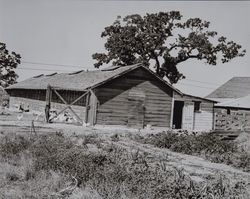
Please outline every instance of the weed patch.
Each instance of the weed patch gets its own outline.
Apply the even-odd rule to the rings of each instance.
[[[49,198],[53,196],[65,197],[60,190],[64,187],[75,187],[68,184],[69,178],[73,176],[76,180],[77,188],[67,190],[67,196],[70,198],[88,198],[105,199],[128,198],[150,198],[154,199],[177,198],[202,198],[206,199],[215,198],[219,198],[223,199],[240,197],[246,195],[244,182],[233,184],[225,177],[218,178],[197,183],[190,178],[188,174],[181,169],[167,167],[167,160],[152,163],[145,152],[141,151],[132,151],[117,145],[117,137],[112,138],[114,144],[101,144],[97,142],[98,137],[89,135],[84,145],[77,145],[74,141],[63,135],[40,135],[32,138],[27,137],[8,139],[3,141],[1,147],[6,146],[12,155],[8,158],[20,157],[19,160],[15,159],[16,163],[16,171],[11,173],[6,173],[7,183],[25,183],[26,189],[23,193],[21,188],[10,196],[14,198],[17,193],[24,198]],[[157,140],[156,134],[153,140],[152,137],[140,138],[140,140],[146,143],[157,144],[158,147],[168,147],[178,151],[182,149],[176,145],[171,144],[165,135],[161,135],[162,141]],[[194,148],[190,145],[191,140],[183,145],[189,149],[188,153],[198,152],[201,149],[206,149],[205,145]],[[97,150],[90,150],[85,145],[86,144],[98,144]],[[179,138],[171,134],[171,142],[176,142]],[[224,145],[225,149],[215,149],[222,154],[228,149]],[[0,155],[6,157],[6,151],[3,150]],[[192,142],[197,142],[195,137],[192,137]],[[200,143],[201,138],[197,139]]]
[[[250,154],[243,150],[240,150],[235,142],[231,141],[224,141],[220,139],[214,135],[210,133],[199,133],[201,134],[194,133],[190,134],[186,133],[180,133],[169,131],[163,132],[155,134],[151,134],[143,136],[135,135],[137,136],[130,136],[132,139],[145,144],[150,144],[157,147],[162,148],[167,148],[173,151],[190,155],[194,155],[202,157],[216,163],[222,163],[234,166],[238,168],[241,168],[246,171],[250,171]]]

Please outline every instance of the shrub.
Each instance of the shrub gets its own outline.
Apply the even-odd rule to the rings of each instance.
[[[38,170],[53,168],[58,164],[60,160],[57,159],[57,155],[60,153],[65,153],[74,146],[72,142],[67,138],[62,137],[64,136],[53,135],[47,136],[48,135],[44,135],[37,137],[37,139],[32,145],[29,150],[35,160],[34,161],[35,169]]]
[[[14,171],[10,172],[6,172],[5,177],[7,181],[16,181],[20,180],[20,176],[15,172]]]
[[[235,142],[231,141],[224,141],[214,135],[210,133],[199,133],[201,134],[194,133],[190,134],[184,133],[180,133],[169,131],[165,132],[154,134],[150,134],[143,137],[141,136],[133,136],[132,138],[139,142],[146,144],[150,144],[160,148],[167,148],[175,152],[177,152],[192,155],[197,155],[205,158],[213,162],[218,163],[222,163],[245,169],[246,170],[250,170],[250,155],[245,151],[239,150]]]
[[[31,152],[35,158],[34,162],[34,166],[37,171],[42,170],[50,170],[59,171],[63,173],[73,175],[77,177],[79,183],[83,183],[89,180],[91,176],[95,171],[97,167],[102,167],[105,161],[107,160],[106,155],[101,152],[93,152],[87,151],[86,147],[82,146],[77,146],[68,138],[55,135],[50,136],[43,136],[34,143],[30,149]]]
[[[111,141],[116,142],[120,141],[119,140],[119,136],[116,132],[116,134],[114,134],[110,137],[111,139]]]
[[[86,144],[84,145],[89,144],[98,144],[100,140],[98,137],[98,134],[94,133],[93,134],[89,134],[85,135],[82,136],[84,140],[83,144]]]
[[[243,168],[245,172],[246,171],[249,172],[250,170],[250,154],[245,152],[241,152],[237,154],[236,157],[232,163],[232,165],[234,165],[236,167]]]
[[[9,157],[13,155],[17,155],[26,150],[31,146],[32,142],[27,137],[19,135],[4,135],[0,140],[0,155],[4,158]]]
[[[77,178],[78,184],[78,188],[72,193],[71,198],[80,198],[92,196],[97,199],[103,198],[107,199],[126,198],[150,198],[154,199],[177,198],[201,198],[205,199],[216,198],[222,199],[240,197],[245,191],[244,184],[232,184],[226,178],[222,177],[218,179],[197,183],[190,178],[182,169],[167,167],[167,160],[163,160],[159,163],[155,162],[150,162],[147,153],[138,150],[134,151],[130,151],[126,148],[119,146],[114,142],[113,144],[103,143],[98,150],[88,150],[84,145],[77,146],[70,138],[59,135],[53,135],[49,136],[37,136],[36,140],[32,139],[31,143],[24,147],[28,152],[28,155],[23,156],[23,161],[30,157],[31,161],[26,166],[28,171],[36,171],[35,175],[30,177],[28,173],[26,181],[29,185],[29,192],[23,195],[23,198],[48,198],[52,190],[56,190],[58,193],[62,186],[66,187],[65,181],[68,181],[65,176],[73,176]],[[169,135],[176,144],[181,142],[179,136]],[[205,146],[194,147],[189,149],[193,152]],[[31,194],[30,191],[38,191],[37,195]],[[170,142],[166,141],[169,144],[163,146],[173,147]],[[159,143],[156,139],[158,135],[155,135],[154,143]],[[163,139],[167,140],[165,135],[161,135]],[[190,146],[189,142],[183,146]],[[197,140],[193,136],[192,141]],[[18,180],[9,178],[11,181]],[[18,147],[20,142],[17,142]]]

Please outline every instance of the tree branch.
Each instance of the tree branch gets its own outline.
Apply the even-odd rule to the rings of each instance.
[[[177,64],[185,61],[191,58],[199,58],[199,54],[195,55],[189,55],[184,58],[178,59],[177,57],[177,63],[176,61]]]

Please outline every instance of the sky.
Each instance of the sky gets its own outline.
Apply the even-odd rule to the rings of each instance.
[[[245,56],[241,58],[237,58],[228,63],[224,64],[219,63],[215,66],[208,65],[201,61],[191,60],[185,62],[178,66],[178,69],[186,76],[186,80],[182,80],[175,86],[182,91],[186,93],[203,97],[207,95],[234,76],[250,76],[250,1],[139,1],[95,1],[73,0],[0,0],[0,41],[6,43],[8,50],[17,52],[22,55],[21,63],[16,71],[19,76],[18,81],[20,81],[39,74],[49,74],[55,72],[69,72],[83,69],[93,70],[95,61],[92,59],[91,55],[96,52],[104,52],[104,46],[105,40],[100,37],[101,33],[105,27],[112,24],[118,15],[123,16],[131,14],[138,14],[155,13],[161,11],[166,11],[176,10],[180,11],[184,19],[192,17],[197,17],[211,22],[209,30],[213,30],[242,45],[247,52]]]

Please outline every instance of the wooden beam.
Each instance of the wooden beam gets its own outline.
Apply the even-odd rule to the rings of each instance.
[[[71,111],[76,117],[79,123],[82,124],[83,124],[82,120],[81,119],[75,112],[72,108],[73,107],[68,106],[70,107],[68,107]]]
[[[56,114],[56,115],[49,119],[50,121],[57,117],[59,115],[68,108],[68,106],[64,108],[60,111],[58,111],[60,112]]]
[[[85,110],[85,122],[87,125],[88,121],[88,117],[89,113],[88,115],[89,109],[88,111],[89,104],[90,92],[88,92],[88,93],[85,106],[86,107]]]
[[[50,120],[49,121],[50,114],[50,110],[51,98],[52,94],[51,89],[51,87],[48,83],[46,93],[46,98],[45,113],[45,117],[47,124]]]
[[[71,103],[70,105],[73,105],[74,104],[81,99],[86,95],[89,93],[87,92],[86,92],[83,94]]]
[[[61,100],[64,104],[69,105],[59,93],[54,89],[52,89]]]
[[[64,111],[67,109],[71,109],[69,110],[74,114],[78,121],[78,122],[82,124],[83,123],[81,119],[77,114],[72,108],[71,106],[82,98],[90,92],[87,92],[83,94],[75,100],[70,104],[67,103],[65,99],[64,101],[64,98],[58,93],[56,89],[52,88],[52,89],[62,102],[66,105],[68,106],[63,109],[57,114],[50,119],[51,120],[58,116],[59,115]]]
[[[73,105],[82,98],[86,95],[89,93],[87,92],[86,92],[79,97],[71,103],[69,104],[65,101],[61,95],[54,89],[53,90],[62,101],[63,102],[67,105]]]
[[[170,119],[170,128],[173,129],[173,123],[174,109],[174,101],[175,103],[174,94],[174,90],[173,92],[171,106]]]
[[[92,98],[92,104],[91,102],[92,106],[92,112],[91,125],[94,125],[96,122],[97,108],[97,98],[93,90],[91,89],[90,88],[90,92],[93,97]]]
[[[46,105],[50,105],[51,99],[51,86],[48,84],[46,92]]]

